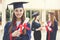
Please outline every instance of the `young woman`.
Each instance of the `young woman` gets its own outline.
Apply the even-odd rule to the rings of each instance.
[[[24,23],[25,18],[24,13],[24,11],[23,4],[28,2],[14,2],[8,5],[13,5],[14,9],[13,11],[13,15],[12,22],[9,22],[5,25],[4,32],[3,40],[30,40],[31,35],[30,24],[28,23]]]
[[[48,24],[47,31],[47,39],[45,40],[56,40],[56,36],[58,28],[58,24],[56,19],[54,13],[50,12],[49,15],[49,19],[47,23]]]
[[[32,24],[32,28],[31,28],[33,32],[34,30],[34,40],[41,40],[41,25],[39,21],[39,16],[37,15],[39,15],[36,11],[33,15],[34,20],[33,20]]]

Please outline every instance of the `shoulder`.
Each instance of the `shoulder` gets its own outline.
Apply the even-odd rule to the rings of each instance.
[[[6,23],[6,25],[10,25],[12,23],[10,21]]]
[[[58,25],[58,23],[55,19],[54,24],[57,25]]]
[[[9,21],[5,24],[11,24],[11,22]]]
[[[32,23],[33,24],[36,22],[33,20]]]
[[[58,23],[57,20],[54,20],[55,23]]]
[[[27,26],[30,27],[30,23],[27,23]]]
[[[10,20],[9,22],[7,22],[4,28],[9,28],[9,27],[11,24]]]
[[[27,23],[27,25],[30,25],[30,23]]]

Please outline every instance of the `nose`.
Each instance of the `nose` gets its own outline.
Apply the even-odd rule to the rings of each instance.
[[[22,12],[18,11],[18,14]]]

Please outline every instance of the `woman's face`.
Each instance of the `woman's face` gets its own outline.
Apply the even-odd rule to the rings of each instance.
[[[36,20],[39,20],[39,16],[38,17],[37,15]]]
[[[52,15],[50,14],[49,18],[50,20],[54,20],[54,15]]]
[[[50,14],[48,14],[48,18],[50,19],[47,20],[50,20],[51,16],[50,18]]]
[[[15,9],[14,10],[14,11],[16,18],[21,18],[24,12],[23,8],[17,8]]]

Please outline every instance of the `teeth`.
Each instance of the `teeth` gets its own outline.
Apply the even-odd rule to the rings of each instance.
[[[18,13],[17,15],[19,15]]]

